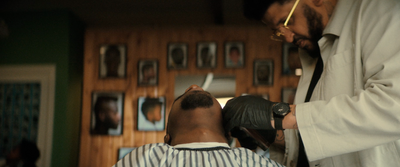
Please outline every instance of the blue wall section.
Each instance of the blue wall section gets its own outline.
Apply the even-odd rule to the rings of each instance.
[[[0,65],[19,65],[27,64],[31,65],[52,64],[56,64],[56,78],[53,141],[51,167],[73,167],[78,165],[79,141],[82,84],[83,66],[83,47],[84,25],[68,11],[44,11],[46,12],[0,13],[0,18],[4,19],[9,28],[9,36],[5,38],[0,38]]]

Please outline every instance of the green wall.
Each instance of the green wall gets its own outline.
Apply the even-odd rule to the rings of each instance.
[[[9,36],[5,38],[0,38],[0,65],[20,65],[27,64],[31,65],[52,64],[56,64],[56,78],[53,139],[51,166],[56,167],[70,167],[77,166],[78,162],[81,108],[82,79],[83,71],[83,47],[84,25],[68,11],[45,11],[41,12],[36,12],[0,13],[0,18],[4,19],[9,28]]]

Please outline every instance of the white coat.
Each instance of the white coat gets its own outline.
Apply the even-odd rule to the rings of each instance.
[[[395,167],[400,166],[400,0],[339,0],[334,12],[328,24],[323,33],[323,38],[318,42],[324,64],[324,70],[315,88],[309,103],[303,103],[313,72],[316,61],[301,52],[301,58],[303,69],[303,75],[300,80],[295,99],[297,123],[303,140],[307,156],[310,162],[310,166],[327,167]],[[286,149],[282,150],[271,147],[271,158],[289,167],[296,166],[298,153],[298,141],[297,130],[285,130]]]

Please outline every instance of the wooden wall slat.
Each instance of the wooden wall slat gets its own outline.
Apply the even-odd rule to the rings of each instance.
[[[250,27],[237,27],[218,26],[214,27],[141,27],[105,29],[97,28],[88,29],[85,35],[84,74],[80,148],[79,157],[79,166],[83,167],[100,166],[108,167],[114,165],[117,161],[118,149],[122,147],[136,147],[150,143],[162,142],[166,131],[154,132],[147,132],[137,131],[137,101],[139,96],[159,97],[166,96],[166,116],[168,114],[174,99],[175,76],[186,74],[206,74],[210,72],[217,74],[230,74],[236,76],[236,96],[244,93],[257,94],[269,94],[270,100],[275,101],[281,101],[281,88],[286,87],[296,87],[299,77],[293,76],[282,76],[281,43],[268,40],[272,30],[260,26]],[[91,97],[93,91],[122,91],[126,94],[124,98],[123,131],[122,136],[101,136],[90,135]],[[127,48],[126,69],[126,78],[120,79],[99,79],[99,49],[101,44],[126,44]],[[167,70],[167,45],[171,42],[184,42],[188,44],[188,68],[183,70]],[[159,82],[157,86],[137,86],[138,71],[137,64],[141,59],[157,59],[159,63]],[[224,68],[224,43],[228,41],[242,41],[245,45],[245,63],[244,68],[232,69]],[[217,43],[217,67],[213,69],[198,69],[196,65],[197,42],[211,41]],[[270,86],[253,86],[253,61],[257,59],[271,59],[274,63],[274,84]]]

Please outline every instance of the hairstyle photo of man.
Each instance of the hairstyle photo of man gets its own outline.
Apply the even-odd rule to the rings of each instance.
[[[217,46],[215,42],[199,42],[197,45],[197,67],[202,68],[215,68],[216,66],[216,48]]]
[[[182,48],[177,48],[179,47],[175,48],[171,51],[171,55],[174,65],[176,65],[178,67],[182,67],[183,65],[184,58],[184,54]]]
[[[142,113],[148,121],[154,124],[156,123],[154,122],[160,121],[162,117],[161,115],[162,109],[162,105],[163,103],[158,100],[160,99],[154,98],[147,98],[143,104],[142,105],[141,109]]]
[[[121,135],[122,131],[121,129],[122,101],[123,96],[122,93],[111,94],[95,93],[93,95],[94,102],[93,113],[92,125],[91,134],[106,135]]]
[[[123,45],[103,45],[100,49],[101,54],[100,65],[100,76],[101,78],[110,77],[124,77],[125,75],[125,46]]]
[[[139,85],[156,85],[158,82],[158,74],[157,76],[158,69],[157,71],[158,65],[158,61],[154,60],[144,60],[139,62],[139,82],[138,80]]]
[[[205,47],[201,49],[200,55],[202,67],[211,67],[212,55],[210,53],[210,49],[207,47]]]
[[[138,102],[138,130],[143,131],[161,131],[165,129],[164,126],[165,118],[164,120],[165,111],[165,107],[164,105],[165,99],[164,97],[156,98],[143,97],[139,97]]]
[[[170,43],[168,46],[168,68],[171,69],[183,69],[187,67],[187,44],[181,43]]]
[[[260,82],[268,82],[269,78],[269,73],[270,73],[268,65],[259,65],[257,68],[257,72],[256,70],[257,76],[257,80]]]
[[[273,83],[273,64],[271,60],[255,60],[254,63],[254,84],[257,85],[272,85]]]
[[[243,43],[239,42],[229,42],[225,44],[225,66],[228,67],[234,68],[237,67],[243,67],[244,56],[243,51]]]

